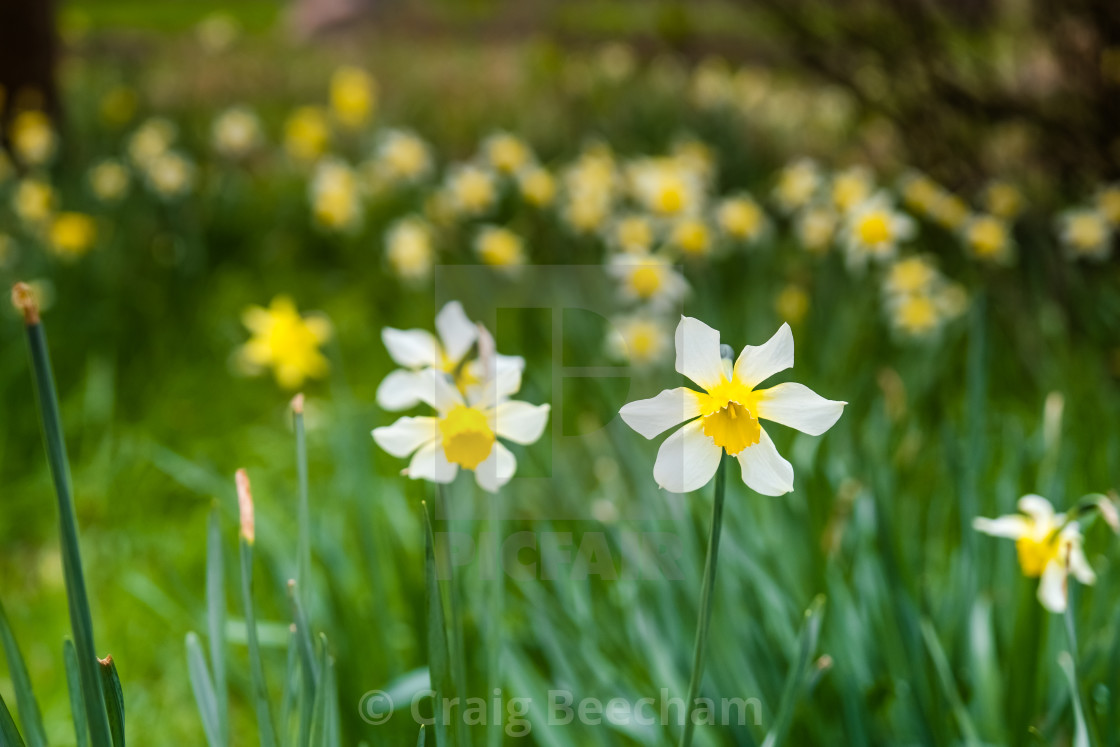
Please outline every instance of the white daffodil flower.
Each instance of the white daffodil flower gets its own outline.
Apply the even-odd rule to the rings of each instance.
[[[916,223],[907,215],[895,209],[886,193],[879,193],[849,211],[844,236],[849,265],[859,270],[870,261],[880,262],[895,257],[899,243],[913,238],[917,231]]]
[[[746,346],[734,363],[721,357],[720,333],[695,318],[682,317],[675,334],[676,370],[703,388],[703,393],[684,387],[663,391],[654,398],[632,402],[622,408],[619,415],[632,428],[649,440],[677,424],[686,423],[662,443],[653,470],[656,482],[666,490],[677,493],[694,491],[709,482],[716,472],[724,451],[737,458],[745,484],[763,495],[781,495],[793,490],[793,467],[778,452],[759,420],[769,420],[818,436],[828,430],[841,415],[845,402],[827,400],[798,383],[783,383],[768,389],[755,389],[763,381],[794,364],[793,336],[789,324],[784,324],[772,338],[761,346]]]
[[[1047,610],[1056,613],[1065,613],[1068,597],[1067,585],[1070,573],[1081,583],[1092,585],[1097,579],[1083,552],[1080,526],[1075,522],[1066,523],[1066,514],[1056,514],[1048,500],[1038,495],[1025,495],[1018,502],[1019,514],[1012,514],[992,519],[980,517],[973,520],[974,529],[992,536],[1014,539],[1021,570],[1028,578],[1039,578],[1038,599]]]
[[[375,443],[393,456],[411,459],[403,474],[412,479],[424,479],[439,483],[449,483],[455,478],[460,467],[474,471],[477,483],[486,491],[495,492],[512,478],[516,469],[516,458],[498,438],[524,445],[532,444],[540,438],[547,422],[550,409],[548,404],[536,405],[508,399],[520,386],[521,369],[498,370],[470,394],[464,397],[448,375],[430,367],[417,374],[414,391],[438,412],[435,417],[402,417],[390,426],[376,428],[372,432]]]
[[[423,329],[403,330],[387,327],[382,330],[382,339],[393,361],[403,367],[388,374],[378,387],[376,398],[378,405],[385,410],[396,411],[408,409],[424,401],[425,387],[431,388],[420,374],[426,368],[433,368],[452,377],[461,394],[471,395],[482,384],[484,377],[482,362],[478,359],[467,361],[466,356],[480,339],[479,327],[468,318],[459,301],[451,301],[444,306],[434,319],[438,337]],[[493,359],[494,371],[499,374],[511,371],[517,384],[510,394],[519,390],[521,373],[524,368],[524,358],[494,354]]]

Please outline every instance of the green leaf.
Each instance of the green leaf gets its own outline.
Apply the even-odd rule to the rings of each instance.
[[[439,747],[444,747],[449,744],[447,726],[440,716],[442,700],[451,691],[450,666],[441,593],[437,576],[434,549],[434,538],[427,504],[423,503],[425,538],[425,572],[427,599],[429,668],[433,693],[434,724],[436,743]]]
[[[115,663],[111,655],[99,661],[102,686],[107,709],[107,714],[114,747],[125,747],[125,735],[124,731],[125,719],[123,692]]]
[[[316,691],[314,701],[312,721],[313,725],[311,743],[312,747],[329,747],[331,730],[328,704],[330,693],[326,681],[323,681]],[[321,635],[317,665],[319,670],[325,678],[330,666],[328,650],[326,637]]]
[[[208,745],[218,747],[222,744],[222,734],[216,696],[198,636],[193,631],[186,635],[186,646],[189,678],[202,722]]]
[[[314,704],[317,700],[319,688],[320,668],[316,658],[308,621],[299,598],[297,586],[294,581],[289,581],[288,587],[295,629],[296,642],[300,660],[301,682],[301,714],[299,732],[299,747],[306,747],[312,743],[312,729]]]
[[[76,738],[77,747],[88,747],[88,727],[84,717],[85,711],[84,699],[81,688],[80,675],[77,654],[73,642],[67,638],[64,643],[64,660],[71,706],[71,712]]]
[[[817,596],[806,611],[804,620],[799,636],[799,646],[798,655],[787,677],[773,726],[763,742],[763,747],[773,747],[784,740],[792,720],[794,710],[800,698],[811,663],[817,647],[823,620],[825,596]]]
[[[218,740],[214,746],[228,744],[228,694],[226,670],[226,633],[227,603],[225,591],[224,563],[219,509],[216,504],[211,510],[208,523],[207,554],[207,586],[208,632],[213,689],[217,710]]]
[[[71,495],[70,470],[44,329],[42,323],[33,323],[26,326],[41,420],[47,449],[48,461],[55,488],[59,512],[61,553],[80,684],[92,747],[112,747],[112,739],[102,690],[93,632],[92,621],[82,567],[77,522]]]
[[[20,721],[25,732],[28,747],[46,747],[47,742],[37,701],[34,695],[24,659],[13,634],[4,607],[0,603],[0,642],[3,646],[8,664],[9,673],[13,684]]]
[[[1067,652],[1063,652],[1059,657],[1059,664],[1064,673],[1070,688],[1074,712],[1074,722],[1075,728],[1073,740],[1073,747],[1090,747],[1091,743],[1084,711],[1082,707],[1073,657]]]
[[[291,722],[293,710],[299,691],[299,666],[297,636],[293,630],[289,635],[284,682],[284,687],[281,704],[280,730],[283,744],[290,744]]]
[[[425,747],[426,733],[425,726],[421,725],[417,741],[417,747]]]
[[[967,744],[980,744],[979,736],[970,715],[960,695],[949,664],[932,623],[927,619],[923,619],[921,625],[922,634],[928,649],[944,693],[950,704]]]
[[[303,397],[301,393],[293,401],[293,411],[296,441],[296,458],[299,488],[297,561],[296,576],[299,592],[303,595],[302,601],[306,604],[310,590],[310,525],[308,471],[306,437],[303,409]]]
[[[9,710],[1,695],[0,698],[0,747],[24,747],[24,742],[16,726]]]
[[[267,688],[260,651],[252,593],[252,561],[253,547],[243,535],[240,540],[240,553],[243,603],[248,646],[254,705],[257,716],[261,747],[276,747],[276,733],[272,718]]]

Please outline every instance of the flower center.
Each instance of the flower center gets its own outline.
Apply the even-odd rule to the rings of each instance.
[[[889,222],[886,215],[880,210],[869,214],[860,221],[857,231],[861,243],[871,246],[878,245],[889,241],[891,237]]]
[[[489,456],[495,442],[495,435],[488,425],[486,417],[481,411],[462,405],[458,405],[439,421],[439,427],[442,438],[442,445],[448,460],[472,471]]]
[[[1059,536],[1056,532],[1052,532],[1041,540],[1028,536],[1021,537],[1016,542],[1016,548],[1020,564],[1024,575],[1030,577],[1037,577],[1041,576],[1046,566],[1052,561],[1059,558],[1061,544]]]
[[[726,450],[729,455],[734,456],[746,448],[760,442],[761,429],[758,421],[746,407],[736,402],[728,402],[726,406],[702,419],[702,430],[718,446]]]
[[[648,299],[655,295],[661,285],[661,275],[657,268],[650,266],[641,266],[633,271],[631,278],[631,285],[636,295],[643,299]]]

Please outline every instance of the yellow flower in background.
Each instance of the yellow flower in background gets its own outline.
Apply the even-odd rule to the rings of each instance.
[[[830,189],[831,197],[834,206],[841,213],[845,213],[855,208],[870,198],[875,188],[874,178],[867,168],[859,166],[855,166],[835,174],[832,178]]]
[[[698,218],[685,217],[676,221],[671,228],[669,237],[671,245],[686,257],[697,258],[707,256],[711,249],[712,242],[710,229],[704,221]]]
[[[837,214],[829,208],[817,206],[811,206],[797,214],[794,224],[794,230],[799,242],[806,250],[812,254],[820,255],[826,253],[832,245],[836,232],[839,220]]]
[[[476,235],[474,243],[475,252],[484,263],[491,266],[502,268],[515,268],[524,265],[526,260],[523,239],[508,228],[497,226],[482,226]]]
[[[210,54],[218,54],[232,47],[241,34],[241,28],[237,19],[229,13],[218,11],[209,14],[198,23],[195,30],[197,39],[203,50]]]
[[[259,119],[255,113],[243,106],[237,106],[225,110],[216,117],[211,128],[211,139],[215,150],[225,158],[236,159],[245,157],[260,147],[263,141],[263,130]]]
[[[179,199],[190,193],[193,189],[196,175],[196,167],[187,157],[174,151],[167,151],[145,162],[143,166],[143,176],[148,187],[161,198],[168,201]]]
[[[991,519],[979,517],[972,522],[976,530],[992,536],[1015,539],[1018,561],[1025,577],[1040,579],[1037,595],[1040,602],[1047,610],[1059,614],[1065,612],[1068,604],[1068,579],[1071,574],[1081,583],[1091,585],[1097,577],[1089,565],[1084,553],[1080,528],[1076,521],[1067,521],[1066,514],[1055,514],[1051,503],[1039,495],[1026,495],[1018,500],[1019,513]]]
[[[943,227],[951,231],[959,231],[970,217],[970,211],[966,202],[958,196],[944,190],[936,200],[932,208],[932,217]]]
[[[899,189],[904,205],[921,216],[932,217],[937,205],[945,191],[933,180],[927,176],[918,172],[910,171],[903,175],[899,181]]]
[[[534,157],[532,151],[524,141],[512,134],[505,132],[499,132],[489,136],[483,141],[481,149],[483,158],[489,167],[503,175],[512,176],[530,164]]]
[[[643,368],[657,365],[669,359],[672,353],[672,337],[671,328],[664,320],[653,315],[642,314],[613,318],[607,339],[607,353],[614,360],[625,361],[636,367]]]
[[[784,167],[778,176],[778,180],[773,192],[773,196],[782,212],[791,213],[807,205],[814,199],[821,187],[823,181],[818,164],[810,159],[800,159]]]
[[[647,254],[652,250],[655,240],[655,229],[650,219],[643,215],[635,214],[621,215],[609,229],[607,240],[609,245],[624,253],[633,254]]]
[[[349,232],[356,230],[361,225],[363,216],[361,198],[357,176],[351,168],[339,159],[329,158],[319,162],[316,166],[309,190],[312,212],[316,223],[320,226],[331,230]]]
[[[50,184],[38,178],[30,177],[19,181],[12,197],[12,208],[14,213],[25,223],[32,226],[41,225],[49,218],[55,207],[56,198],[54,190]]]
[[[375,168],[380,177],[391,183],[401,182],[414,183],[430,175],[433,169],[434,159],[429,145],[417,135],[407,130],[386,130],[379,135],[375,156]]]
[[[930,290],[939,277],[938,271],[933,265],[930,260],[923,256],[912,256],[894,262],[889,266],[884,282],[884,291],[891,295],[906,295],[924,293]]]
[[[1114,183],[1100,188],[1097,192],[1095,198],[1095,205],[1097,209],[1114,228],[1120,227],[1120,183]]]
[[[268,308],[250,306],[242,313],[242,321],[251,334],[251,339],[238,350],[238,358],[249,373],[258,373],[266,369],[271,369],[278,384],[283,388],[294,389],[301,387],[307,379],[323,378],[328,372],[328,361],[319,349],[331,336],[330,323],[323,317],[302,317],[291,298],[282,295],[274,298]]]
[[[145,167],[149,162],[164,155],[175,142],[177,135],[177,127],[170,121],[161,117],[154,117],[145,121],[133,132],[128,141],[127,148],[130,160],[139,167]]]
[[[676,158],[662,157],[641,159],[629,164],[627,172],[631,193],[646,211],[658,216],[671,217],[696,214],[702,209],[705,197],[703,174],[688,162]]]
[[[992,215],[975,215],[968,219],[962,229],[962,234],[966,248],[970,255],[981,261],[1000,264],[1006,264],[1014,258],[1014,244],[1008,224],[1003,220]]]
[[[760,205],[751,196],[743,194],[726,198],[719,203],[716,209],[716,221],[722,234],[734,240],[750,243],[758,241],[766,232],[768,225],[766,216]]]
[[[655,254],[645,255],[621,254],[610,259],[606,271],[620,283],[619,291],[621,299],[628,303],[649,304],[652,308],[665,309],[672,309],[679,305],[689,291],[689,286],[683,275],[665,258]]]
[[[698,139],[691,137],[676,140],[673,145],[670,155],[685,173],[689,173],[706,184],[716,175],[716,158],[710,146]]]
[[[986,185],[981,194],[981,202],[985,210],[992,215],[1009,221],[1013,220],[1022,212],[1024,205],[1023,195],[1019,188],[1009,182],[1000,180],[994,180]]]
[[[856,267],[862,267],[868,260],[881,261],[894,257],[900,242],[911,239],[916,234],[916,225],[912,218],[896,210],[884,193],[871,198],[850,212],[845,227],[845,243],[849,263]]]
[[[331,111],[337,120],[346,127],[353,130],[359,129],[371,120],[377,106],[378,94],[378,86],[376,80],[365,70],[350,66],[345,66],[337,69],[331,77],[329,94]]]
[[[774,306],[777,314],[782,320],[788,322],[792,325],[797,325],[803,320],[809,310],[810,300],[809,294],[800,285],[792,283],[785,286],[776,297]]]
[[[112,88],[101,98],[99,110],[100,116],[103,122],[113,127],[123,127],[135,117],[139,107],[139,97],[135,90],[127,86],[119,85]]]
[[[120,162],[113,159],[105,159],[91,167],[87,177],[91,190],[97,199],[105,203],[114,203],[120,201],[128,193],[131,182],[130,171]]]
[[[1083,258],[1100,261],[1106,259],[1111,252],[1111,227],[1104,214],[1094,208],[1076,208],[1060,214],[1057,220],[1059,236],[1066,250],[1067,256],[1073,259]]]
[[[539,166],[532,166],[521,171],[518,175],[518,184],[523,200],[536,207],[541,208],[551,205],[555,198],[557,191],[556,179],[546,168]]]
[[[10,124],[9,133],[11,149],[20,163],[32,167],[43,166],[53,158],[58,146],[58,139],[50,119],[45,112],[37,110],[26,110],[15,115]]]
[[[91,216],[76,212],[63,212],[55,216],[48,231],[48,239],[50,247],[55,254],[66,259],[74,259],[87,253],[92,247],[96,239],[97,231],[95,222]]]
[[[586,190],[578,193],[568,193],[560,211],[561,217],[576,234],[591,234],[601,231],[609,220],[612,210],[611,192]]]
[[[784,324],[772,338],[761,346],[746,346],[734,362],[721,356],[720,333],[697,319],[682,317],[675,336],[676,370],[704,389],[700,392],[684,387],[663,391],[654,398],[630,402],[619,411],[624,422],[648,440],[679,424],[686,423],[661,444],[653,470],[657,485],[673,493],[685,493],[699,489],[712,479],[725,452],[739,461],[743,481],[751,488],[764,495],[780,495],[793,491],[793,466],[782,458],[759,421],[770,420],[815,436],[824,433],[838,420],[846,403],[827,400],[799,383],[782,383],[768,389],[755,389],[761,382],[793,366],[793,336],[788,324]]]
[[[904,335],[912,337],[927,337],[939,329],[943,320],[933,295],[927,292],[918,293],[904,294],[888,299],[888,310],[892,326]]]
[[[449,170],[444,187],[449,198],[452,209],[460,216],[477,217],[490,211],[498,200],[497,184],[494,173],[488,169],[468,164],[461,164]]]
[[[310,163],[316,160],[326,152],[330,138],[330,129],[328,119],[322,109],[312,106],[306,106],[295,109],[284,124],[284,147],[290,158],[301,163]]]
[[[390,226],[385,235],[386,258],[394,273],[404,281],[417,283],[430,277],[434,264],[435,254],[433,245],[432,228],[428,222],[417,216],[410,216],[397,221]]]

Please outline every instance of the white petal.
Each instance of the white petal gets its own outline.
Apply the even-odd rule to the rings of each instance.
[[[1031,517],[1038,525],[1049,527],[1054,521],[1054,513],[1053,508],[1049,501],[1041,496],[1033,494],[1029,494],[1020,498],[1017,505],[1019,510],[1023,513]]]
[[[497,435],[519,444],[527,445],[539,440],[548,421],[550,409],[549,404],[535,405],[518,401],[505,401],[489,412],[489,418],[491,427]]]
[[[439,483],[450,483],[456,476],[458,469],[457,465],[447,460],[442,447],[439,441],[433,441],[419,449],[414,455],[405,473],[412,479],[424,479]]]
[[[434,336],[425,330],[416,329],[410,330],[402,330],[386,326],[382,331],[382,340],[392,359],[400,365],[409,368],[415,369],[439,365],[439,346]]]
[[[1020,515],[1008,515],[993,519],[978,517],[973,519],[972,526],[976,530],[991,536],[1018,539],[1030,533],[1032,526],[1028,520]]]
[[[675,365],[676,371],[684,375],[703,388],[710,390],[719,384],[723,378],[723,370],[720,354],[720,333],[699,320],[683,315],[675,333],[676,361]]]
[[[457,363],[465,356],[478,337],[478,330],[476,326],[467,316],[459,301],[451,301],[444,306],[435,318],[435,326],[443,345],[444,352],[450,360]]]
[[[475,470],[475,478],[479,486],[491,493],[495,493],[512,478],[516,469],[516,458],[508,449],[499,442],[495,442],[494,447],[487,459],[480,463]]]
[[[490,409],[519,391],[521,385],[522,367],[507,365],[495,365],[496,374],[468,388],[468,401],[481,409]],[[474,378],[482,378],[482,368],[481,361],[475,360],[468,364],[470,376]]]
[[[771,376],[793,366],[794,362],[794,343],[791,329],[788,323],[784,323],[776,333],[765,343],[759,346],[746,346],[737,359],[734,369],[736,379],[752,388]]]
[[[377,445],[393,456],[402,458],[408,456],[425,444],[437,440],[438,436],[438,426],[437,419],[433,417],[402,417],[391,425],[373,429],[372,435]]]
[[[1067,605],[1067,572],[1059,561],[1051,561],[1045,568],[1041,577],[1038,589],[1038,599],[1045,608],[1054,613],[1064,613]]]
[[[782,424],[814,436],[824,433],[836,422],[841,415],[846,402],[828,400],[820,396],[804,385],[796,383],[783,383],[769,389],[758,392],[758,417]]]
[[[462,396],[446,375],[435,369],[429,368],[417,373],[417,384],[415,390],[417,395],[422,401],[431,406],[441,413],[445,413],[457,405],[464,404]]]
[[[417,405],[423,400],[418,391],[424,380],[417,372],[404,369],[398,369],[389,373],[378,387],[376,394],[376,402],[382,409],[390,411],[398,411],[408,409]]]
[[[700,414],[699,393],[684,387],[666,390],[652,398],[631,402],[621,407],[620,414],[624,422],[640,434],[649,439],[682,422],[696,417]]]
[[[1079,526],[1075,523],[1066,527],[1062,532],[1063,546],[1062,551],[1067,554],[1068,569],[1082,584],[1093,585],[1096,580],[1096,574],[1090,566],[1084,553],[1081,534]]]
[[[700,420],[685,425],[667,438],[660,448],[653,469],[655,480],[660,487],[675,493],[684,493],[699,489],[709,482],[716,472],[723,450],[702,432]]]
[[[778,496],[792,491],[794,474],[792,465],[779,454],[775,446],[765,430],[761,430],[759,442],[743,450],[737,457],[741,467],[742,478],[748,487],[763,495]]]

